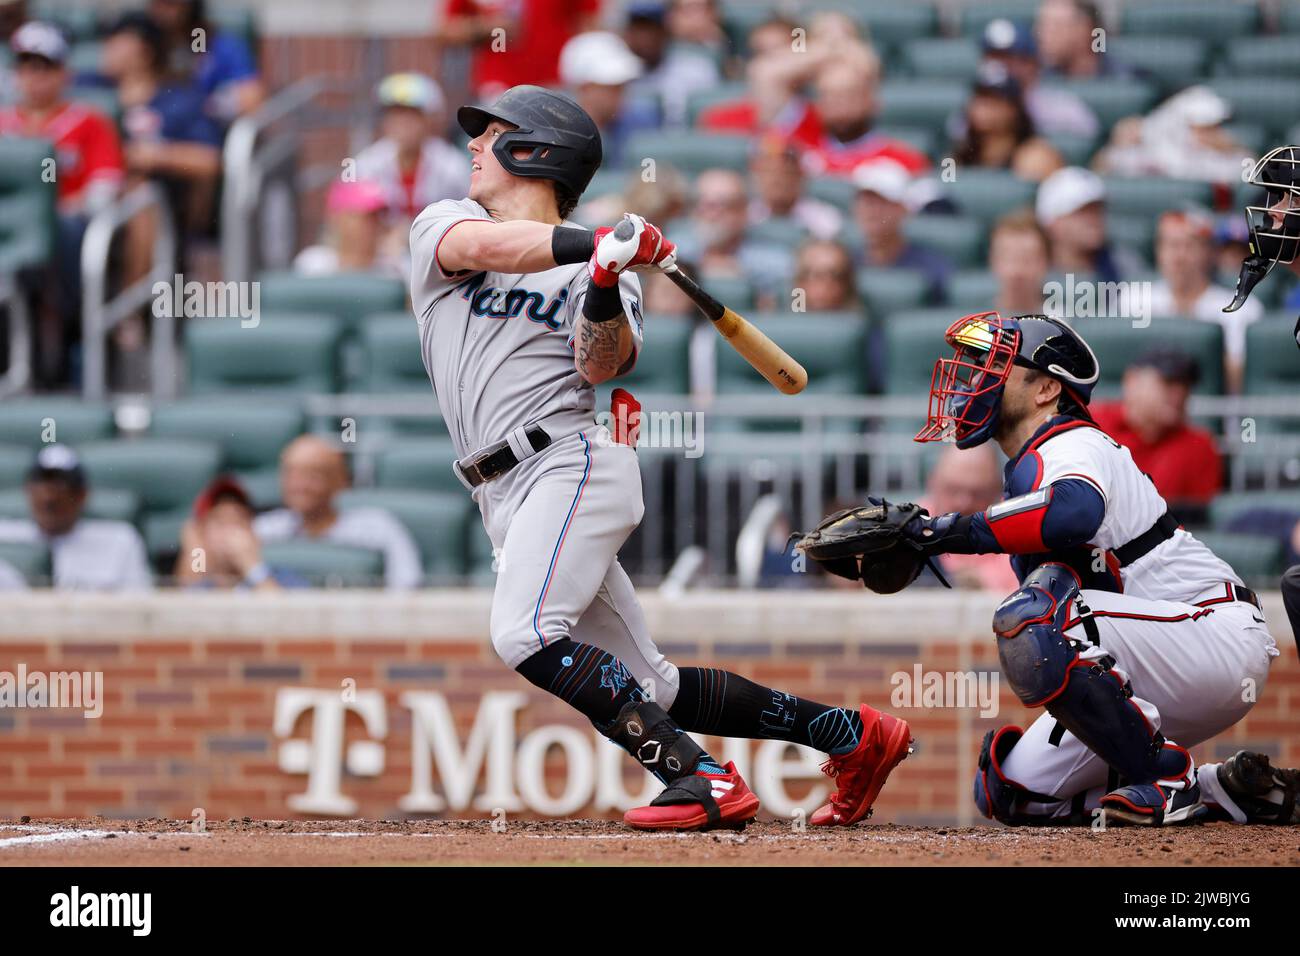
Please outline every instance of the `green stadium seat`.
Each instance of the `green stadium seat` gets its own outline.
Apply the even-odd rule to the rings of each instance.
[[[84,75],[94,75],[102,73],[103,67],[103,43],[95,40],[88,40],[74,43],[69,51],[66,66],[73,76]]]
[[[998,294],[999,284],[995,276],[986,269],[965,269],[954,273],[949,277],[947,300],[954,306],[953,318],[976,311],[983,311],[992,308]]]
[[[256,58],[258,51],[256,17],[253,10],[234,5],[228,6],[212,5],[207,14],[214,27],[221,32],[233,35],[243,41]]]
[[[265,543],[262,548],[264,562],[273,568],[281,568],[297,573],[318,587],[383,587],[384,557],[382,551],[321,541],[288,540]]]
[[[376,485],[381,488],[400,488],[430,491],[464,491],[464,487],[452,472],[452,464],[457,457],[450,439],[407,440],[382,450],[376,455]]]
[[[900,3],[889,0],[819,0],[816,6],[817,12],[832,11],[843,12],[856,22],[864,35],[878,46],[891,46],[908,43],[933,35],[937,30],[937,12],[935,6],[928,2]]]
[[[385,488],[351,489],[339,494],[338,505],[341,510],[362,507],[377,507],[389,511],[404,525],[418,546],[426,576],[438,584],[459,577],[466,572],[466,534],[469,523],[477,520],[477,508],[463,489],[458,487],[457,491],[435,492]]]
[[[195,439],[214,443],[222,449],[222,466],[237,471],[276,466],[282,449],[305,429],[305,419],[297,404],[277,404],[260,401],[256,403],[233,401],[217,403],[205,398],[191,398],[160,405],[154,408],[149,433],[157,439]]]
[[[1240,534],[1215,531],[1197,531],[1194,536],[1205,544],[1218,556],[1228,563],[1248,585],[1274,587],[1278,576],[1284,571],[1284,546],[1281,539],[1270,535]]]
[[[29,5],[28,18],[51,23],[59,27],[69,39],[74,41],[92,39],[96,34],[98,25],[95,5],[72,5],[63,0],[34,0]]]
[[[810,381],[804,394],[863,394],[866,389],[866,371],[867,319],[858,313],[757,314],[749,316],[751,321],[785,349],[807,369]],[[718,392],[723,394],[770,393],[771,387],[734,349],[723,347],[716,351],[716,382]]]
[[[1090,167],[1092,158],[1100,146],[1099,138],[1095,136],[1084,136],[1061,133],[1049,133],[1044,137],[1061,155],[1067,166]]]
[[[1146,113],[1154,106],[1159,96],[1153,85],[1145,81],[1126,78],[1102,77],[1104,78],[1065,80],[1054,79],[1043,81],[1045,87],[1065,89],[1077,95],[1093,110],[1104,129],[1108,129],[1121,119]]]
[[[79,451],[91,488],[125,489],[138,495],[142,506],[148,512],[159,512],[189,507],[198,493],[219,470],[221,459],[221,447],[214,442],[153,438],[84,443]]]
[[[696,325],[693,319],[683,317],[650,315],[644,318],[644,345],[632,370],[612,382],[613,386],[623,387],[635,393],[642,390],[648,393],[683,394],[689,392],[689,361],[690,341]],[[602,410],[608,406],[598,404],[597,409]]]
[[[1154,240],[1156,231],[1156,216],[1152,214],[1128,215],[1117,213],[1124,207],[1112,203],[1106,222],[1107,237],[1110,242],[1136,252],[1149,262],[1153,259]]]
[[[333,315],[340,319],[348,333],[355,333],[359,325],[367,316],[383,312],[407,310],[407,295],[405,283],[400,278],[362,274],[341,274],[329,276],[305,276],[290,272],[266,272],[259,275],[260,303],[263,312],[274,312]]]
[[[161,513],[145,514],[140,521],[140,527],[150,561],[156,571],[164,575],[172,575],[179,547],[181,529],[185,522],[191,518],[191,508],[186,507],[170,509]]]
[[[969,95],[966,85],[955,83],[949,79],[886,80],[880,85],[878,124],[883,125],[923,127],[941,134],[949,116],[962,107]]]
[[[962,3],[960,11],[960,30],[963,35],[979,37],[989,22],[995,19],[1005,18],[1030,26],[1035,19],[1042,0],[978,0],[978,2]]]
[[[6,399],[0,406],[0,443],[24,446],[33,452],[47,442],[58,442],[75,447],[83,442],[111,438],[115,432],[112,406],[60,396],[40,396]]]
[[[1145,216],[1153,218],[1165,211],[1190,205],[1209,208],[1213,201],[1213,189],[1209,183],[1151,177],[1131,177],[1105,176],[1104,180],[1107,192],[1107,205],[1112,214],[1134,217]]]
[[[1209,85],[1230,103],[1234,122],[1257,124],[1279,135],[1292,124],[1295,114],[1295,104],[1300,101],[1300,79],[1281,79],[1270,77],[1250,77],[1246,78],[1216,78]]]
[[[21,446],[5,444],[0,446],[0,488],[11,488],[21,486],[25,479],[26,474],[33,462],[35,455],[31,449]]]
[[[710,168],[725,168],[743,172],[747,168],[753,141],[751,137],[737,134],[705,133],[695,130],[677,132],[662,130],[647,130],[630,136],[624,148],[624,164],[630,168],[640,168],[646,158],[654,159],[656,165],[665,164],[692,176]]]
[[[1108,36],[1107,54],[1125,63],[1139,67],[1154,78],[1167,94],[1202,80],[1207,75],[1208,45],[1205,40],[1194,37],[1161,36]]]
[[[869,315],[876,319],[904,310],[920,308],[925,305],[930,289],[930,284],[926,276],[918,270],[899,268],[865,268],[858,271],[856,278],[857,288],[867,307]]]
[[[90,108],[108,118],[116,125],[120,125],[123,110],[115,89],[75,85],[68,89],[68,99]]]
[[[747,230],[747,236],[754,241],[770,245],[783,246],[793,252],[809,238],[808,230],[801,223],[786,217],[772,217],[750,225]]]
[[[49,585],[52,576],[51,557],[47,547],[43,543],[13,541],[15,542],[0,541],[0,560],[9,564],[23,576],[31,586]]]
[[[990,169],[975,167],[959,167],[956,172],[955,182],[943,184],[946,192],[966,215],[991,222],[1012,211],[1033,205],[1036,189],[1035,183],[1017,177],[1008,170]]]
[[[327,393],[336,391],[340,385],[339,347],[343,332],[340,321],[326,314],[263,314],[258,325],[245,328],[237,318],[190,319],[184,326],[185,350],[188,358],[190,391],[196,394],[242,392],[255,395],[289,394],[306,392]]]
[[[1300,36],[1284,34],[1276,36],[1239,37],[1228,43],[1224,57],[1224,65],[1228,73],[1237,76],[1266,76],[1287,75],[1300,76]]]
[[[584,203],[596,198],[621,193],[627,184],[628,178],[627,172],[621,169],[599,170],[593,177],[582,197]]]
[[[1127,35],[1170,36],[1191,36],[1216,43],[1255,32],[1259,24],[1259,10],[1255,3],[1236,3],[1223,0],[1147,0],[1141,3],[1129,3],[1122,6],[1120,33]]]
[[[1263,155],[1272,144],[1269,130],[1263,126],[1253,123],[1228,123],[1222,128],[1246,149],[1250,155],[1256,157]],[[1244,182],[1241,187],[1248,186]]]
[[[981,220],[972,216],[956,216],[936,214],[922,214],[910,218],[904,223],[903,231],[909,241],[942,254],[952,261],[957,268],[970,267],[982,264],[989,227]]]
[[[1223,339],[1222,327],[1216,323],[1183,318],[1155,317],[1147,327],[1135,327],[1130,320],[1111,318],[1086,318],[1069,320],[1094,349],[1101,367],[1099,386],[1103,393],[1116,394],[1126,364],[1142,353],[1157,346],[1180,349],[1194,357],[1200,366],[1201,376],[1197,391],[1206,394],[1222,394],[1224,390]]]
[[[1289,33],[1300,33],[1300,5],[1294,4],[1282,4],[1279,13],[1279,27],[1282,32]]]
[[[752,308],[755,296],[755,291],[749,280],[744,277],[710,275],[698,277],[699,285],[720,302],[725,303],[735,310],[743,310]]]
[[[919,78],[940,78],[967,84],[975,73],[982,56],[979,42],[969,36],[960,38],[920,39],[911,41],[902,50],[902,66],[913,76]]]
[[[1231,522],[1240,515],[1251,510],[1260,509],[1283,512],[1293,512],[1300,518],[1300,488],[1280,491],[1225,492],[1216,496],[1209,506],[1209,517],[1211,526],[1217,531],[1227,531]]]
[[[730,81],[716,84],[708,88],[696,91],[688,95],[686,104],[688,125],[695,125],[701,112],[714,105],[739,100],[747,100],[749,96],[748,84],[744,81]]]
[[[90,489],[84,512],[85,517],[106,520],[114,520],[135,523],[139,516],[140,504],[138,496],[131,492],[118,489]],[[0,518],[26,518],[30,516],[29,502],[25,490],[21,488],[11,488],[0,491]]]
[[[54,154],[51,144],[43,140],[3,137],[0,141],[0,275],[47,263],[54,250],[56,217],[55,210],[56,186],[48,174]]]
[[[959,317],[952,308],[920,310],[895,314],[885,323],[884,332],[886,359],[886,394],[921,396],[929,392],[935,359],[952,354],[944,339],[945,330]]]
[[[806,194],[811,197],[835,206],[846,213],[850,210],[857,191],[851,180],[840,177],[821,176],[808,179],[805,189]]]
[[[874,128],[879,135],[903,142],[927,156],[937,154],[939,142],[946,142],[946,137],[936,129],[913,124],[894,124],[882,124]]]
[[[363,391],[378,393],[407,392],[428,392],[430,385],[424,365],[418,324],[410,312],[377,314],[369,317],[362,323],[359,329],[362,346],[364,371],[359,384]]]
[[[1287,346],[1293,339],[1295,316],[1284,314],[1278,317],[1268,316],[1249,325],[1246,332],[1246,347],[1244,392],[1249,395],[1300,395],[1300,352]]]
[[[282,496],[279,470],[278,466],[267,466],[260,468],[244,470],[237,469],[232,472],[251,498],[254,508],[259,511],[279,507],[282,503]]]

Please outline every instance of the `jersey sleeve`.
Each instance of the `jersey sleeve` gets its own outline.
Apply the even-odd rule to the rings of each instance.
[[[1041,461],[1041,475],[1036,487],[1041,489],[1063,480],[1080,480],[1092,486],[1109,507],[1111,481],[1109,457],[1103,444],[1115,444],[1108,436],[1095,428],[1078,428],[1059,435],[1040,446],[1036,451]]]
[[[468,270],[450,274],[444,271],[437,257],[438,247],[448,231],[458,223],[469,220],[491,220],[482,206],[471,200],[446,200],[434,203],[424,209],[412,224],[410,235],[411,263],[410,296],[418,318],[422,319],[425,311],[431,302],[462,279],[472,273]]]

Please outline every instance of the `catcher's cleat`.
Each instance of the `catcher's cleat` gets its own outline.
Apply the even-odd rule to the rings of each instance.
[[[1300,808],[1297,804],[1297,798],[1300,794],[1300,770],[1272,768],[1267,755],[1243,750],[1238,752],[1218,766],[1216,776],[1228,797],[1249,823],[1293,824],[1300,823]]]
[[[868,816],[874,802],[892,771],[911,751],[912,738],[909,726],[904,720],[880,712],[863,703],[860,710],[864,731],[856,748],[848,754],[830,756],[821,769],[836,780],[837,789],[830,794],[829,802],[813,813],[809,822],[815,826],[849,826]]]
[[[736,770],[734,763],[729,762],[725,768],[726,774],[706,773],[700,770],[671,782],[648,806],[635,808],[625,813],[624,820],[631,827],[643,830],[666,830],[685,831],[723,829],[741,829],[758,814],[759,801]]]

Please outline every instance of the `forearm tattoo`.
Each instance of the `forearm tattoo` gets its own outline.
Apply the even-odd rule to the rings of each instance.
[[[575,352],[578,370],[589,379],[593,374],[608,376],[620,371],[623,361],[622,353],[625,331],[629,326],[625,315],[609,321],[594,322],[581,314],[578,318],[575,339]]]

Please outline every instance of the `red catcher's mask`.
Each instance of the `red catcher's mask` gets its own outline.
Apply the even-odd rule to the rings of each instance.
[[[1019,350],[1021,333],[1014,319],[1004,319],[996,312],[984,312],[966,316],[953,323],[945,334],[945,340],[956,349],[952,359],[938,359],[933,370],[927,422],[914,438],[919,442],[953,439],[959,448],[973,447],[988,439],[996,426],[1001,406],[1002,391]]]

